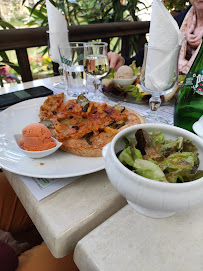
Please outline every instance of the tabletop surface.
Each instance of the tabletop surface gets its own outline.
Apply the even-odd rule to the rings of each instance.
[[[74,252],[74,260],[76,264],[81,271],[133,271],[137,270],[148,271],[192,271],[203,271],[203,206],[163,219],[155,219],[144,216],[138,213],[127,205],[99,226],[78,242]]]
[[[39,201],[37,201],[18,175],[12,173],[5,170],[3,170],[12,186],[25,208],[41,235],[47,245],[52,253],[56,258],[60,258],[66,255],[73,250],[78,241],[89,232],[125,205],[126,201],[111,185],[104,170],[91,174],[80,177],[79,179],[68,185],[51,195]],[[51,77],[53,78],[41,79],[8,87],[0,88],[0,94],[31,87],[43,85],[51,89],[56,93],[62,90],[53,88],[53,83],[59,81],[61,77]]]
[[[61,80],[61,76],[55,76],[57,77],[52,77],[48,78],[35,80],[33,81],[15,85],[11,86],[6,86],[2,88],[0,88],[0,95],[14,91],[37,86],[41,86],[42,85],[53,90],[54,94],[57,94],[63,91],[62,89],[58,89],[54,87],[53,88],[53,84],[60,81]],[[161,104],[161,105],[158,112],[158,116],[160,116],[166,120],[169,124],[173,124],[173,116],[174,106],[171,106],[171,105],[170,101],[169,103],[165,103]],[[149,110],[149,105],[148,105],[144,103],[138,104],[140,103],[132,103],[121,101],[117,101],[113,99],[112,98],[111,103],[121,103],[125,106],[137,111],[139,113],[143,116],[147,115],[147,111]],[[87,96],[87,97],[92,94],[93,88],[91,85],[91,80],[89,80],[88,88],[89,94],[85,95]]]
[[[87,175],[81,177],[72,183],[66,186],[38,202],[25,185],[21,179],[20,176],[4,170],[5,173],[10,183],[32,220],[42,237],[52,253],[56,258],[60,258],[66,255],[73,250],[78,241],[88,233],[116,212],[126,204],[126,200],[113,188],[108,179],[105,170]]]
[[[0,94],[10,93],[8,92],[10,92],[19,90],[32,87],[43,85],[48,87],[49,88],[53,90],[54,89],[53,84],[58,81],[60,81],[61,76],[55,76],[57,77],[53,77],[42,79],[40,79],[24,83],[12,85],[7,85],[3,87],[0,88]]]
[[[53,255],[58,258],[65,256],[72,250],[73,250],[79,240],[104,221],[119,210],[126,205],[126,201],[111,185],[104,170],[91,174],[83,176],[77,180],[51,195],[41,201],[37,201],[25,185],[21,179],[20,176],[4,170],[5,173],[9,181],[25,208]],[[60,77],[53,77],[51,78],[41,79],[8,87],[0,88],[0,94],[2,94],[35,86],[43,85],[51,89],[56,93],[60,93],[62,90],[53,88],[53,82],[60,81]],[[172,117],[173,109],[170,105],[162,107],[160,114],[172,122]],[[122,103],[143,115],[148,108],[148,105],[138,105],[126,103]]]

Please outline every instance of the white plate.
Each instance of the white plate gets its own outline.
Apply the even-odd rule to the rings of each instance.
[[[104,161],[102,157],[83,157],[77,156],[58,150],[49,156],[38,159],[33,159],[24,154],[18,147],[14,138],[14,134],[20,134],[25,126],[31,123],[39,122],[39,114],[40,104],[41,106],[47,97],[38,98],[22,102],[12,106],[0,113],[0,166],[5,169],[11,172],[26,176],[41,178],[62,178],[83,175],[95,172],[104,169]]]

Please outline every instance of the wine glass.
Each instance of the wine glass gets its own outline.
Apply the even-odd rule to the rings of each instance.
[[[94,95],[90,96],[89,98],[93,100],[106,100],[103,96],[98,94],[98,90],[101,85],[100,79],[108,74],[109,70],[109,64],[107,55],[108,45],[106,42],[89,42],[84,45],[84,70],[87,76],[88,76],[93,79],[94,91]]]
[[[144,58],[142,67],[140,75],[140,83],[143,90],[147,93],[151,94],[151,98],[149,99],[150,111],[146,114],[145,118],[147,123],[168,123],[167,120],[158,115],[158,110],[161,104],[161,95],[169,94],[174,90],[178,84],[178,78],[179,74],[178,67],[178,62],[180,50],[181,46],[175,46],[172,52],[168,53],[166,48],[158,48],[150,46],[147,44],[145,44],[144,51]],[[151,69],[149,68],[154,67]]]

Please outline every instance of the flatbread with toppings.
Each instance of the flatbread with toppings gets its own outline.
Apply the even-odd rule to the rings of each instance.
[[[83,95],[79,95],[77,99],[73,99],[66,101],[64,93],[61,93],[47,98],[44,103],[40,108],[40,121],[48,127],[55,138],[63,143],[61,147],[62,150],[76,155],[88,157],[97,157],[102,156],[102,149],[106,144],[110,142],[117,133],[126,127],[145,122],[143,117],[134,111],[126,108],[120,105],[112,106],[105,103],[101,103],[90,101]]]

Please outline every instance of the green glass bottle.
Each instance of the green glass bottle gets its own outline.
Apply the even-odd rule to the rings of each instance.
[[[198,53],[181,87],[177,98],[174,113],[174,125],[188,130],[194,133],[192,126],[203,114],[203,41]]]

